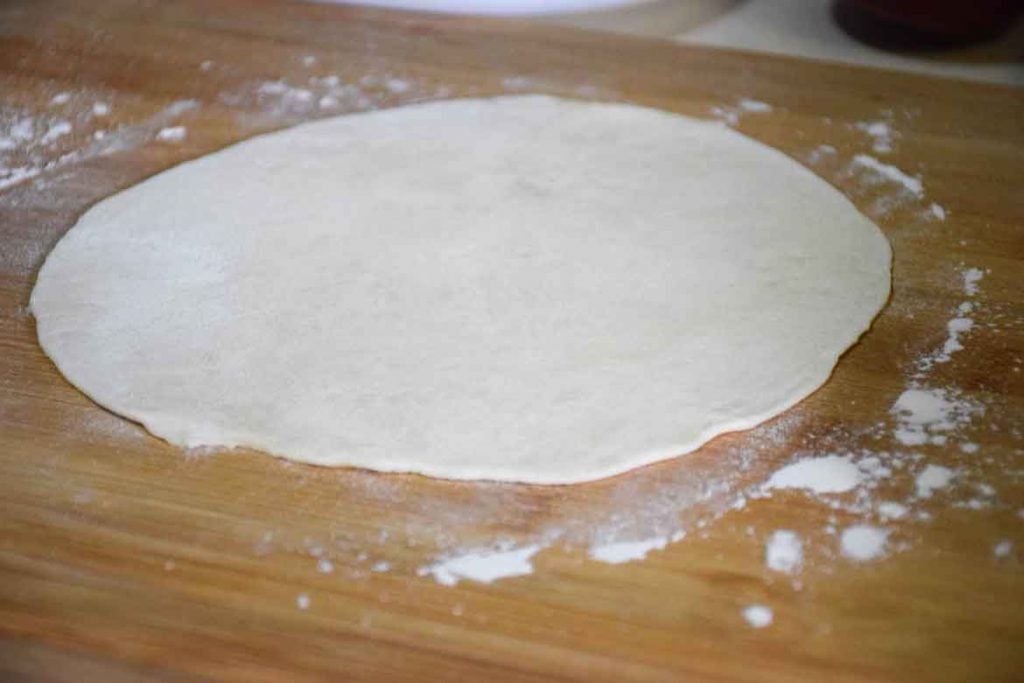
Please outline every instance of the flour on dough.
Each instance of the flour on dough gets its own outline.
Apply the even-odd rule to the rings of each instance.
[[[42,346],[68,379],[96,401],[177,445],[247,446],[301,462],[415,472],[452,479],[490,479],[552,484],[592,480],[691,451],[721,432],[750,427],[788,408],[825,382],[842,352],[857,340],[889,296],[890,248],[880,231],[833,188],[781,153],[715,123],[632,105],[584,103],[539,95],[428,103],[313,122],[249,140],[166,171],[95,205],[58,243],[40,271],[31,301]]]

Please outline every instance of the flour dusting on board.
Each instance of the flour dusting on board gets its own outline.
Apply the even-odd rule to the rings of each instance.
[[[979,305],[974,299],[979,291],[979,283],[984,276],[984,272],[977,268],[965,268],[960,273],[964,298],[951,313],[946,325],[946,338],[942,345],[931,352],[920,357],[917,362],[918,374],[928,373],[935,365],[949,362],[954,354],[964,349],[965,340],[975,328],[974,316],[979,309]]]
[[[917,446],[928,444],[943,446],[948,442],[949,434],[960,429],[969,424],[974,416],[984,412],[984,407],[969,399],[958,396],[952,389],[938,389],[908,388],[898,397],[892,408],[897,424],[893,434],[897,441],[908,446]]]
[[[765,485],[766,490],[789,488],[806,489],[818,494],[847,492],[851,490],[861,483],[861,472],[849,456],[829,455],[820,457],[807,458],[786,466],[774,473]]]
[[[774,615],[773,611],[770,607],[759,604],[755,604],[745,607],[742,611],[743,618],[752,628],[765,628],[771,625],[774,620]]]
[[[196,100],[179,100],[164,107],[144,120],[108,128],[105,119],[112,107],[104,101],[83,102],[83,108],[67,119],[56,119],[49,113],[33,113],[23,109],[13,109],[0,104],[0,191],[44,175],[71,168],[91,159],[133,149],[157,136],[167,123],[198,107]],[[75,105],[69,96],[65,110]]]
[[[156,138],[157,140],[165,142],[179,142],[185,139],[187,132],[187,128],[184,126],[173,126],[160,129],[157,133]]]
[[[878,559],[884,555],[889,533],[887,530],[868,525],[861,524],[847,528],[842,533],[840,542],[842,555],[855,562],[866,562]]]
[[[888,122],[879,120],[880,121],[864,121],[856,123],[855,127],[869,136],[872,141],[872,150],[877,153],[882,154],[887,154],[893,151],[893,141],[896,134]]]
[[[242,120],[257,125],[271,123],[303,121],[315,115],[364,111],[397,104],[399,98],[405,103],[444,98],[450,93],[450,88],[442,84],[432,84],[426,81],[386,72],[366,74],[356,77],[335,73],[307,76],[301,79],[277,78],[249,83],[220,94],[220,102],[239,109],[239,115]]]
[[[774,108],[768,103],[758,100],[750,98],[741,98],[733,105],[718,105],[712,106],[709,110],[712,116],[730,126],[736,126],[744,115],[757,114],[764,114],[772,112]]]
[[[956,473],[948,467],[929,464],[917,476],[915,480],[915,490],[918,498],[930,498],[934,492],[948,487],[953,480]]]
[[[532,559],[544,547],[536,544],[514,549],[508,544],[503,544],[496,549],[471,552],[444,559],[420,568],[418,572],[421,576],[432,575],[436,581],[444,585],[453,586],[463,579],[483,583],[489,583],[498,579],[527,575],[533,572]]]
[[[765,563],[768,568],[774,571],[789,574],[799,573],[803,562],[803,544],[798,534],[794,531],[782,529],[774,531],[768,539],[765,546]]]
[[[588,555],[593,559],[612,564],[619,564],[644,559],[650,552],[663,549],[670,543],[678,542],[685,537],[685,532],[680,531],[668,536],[660,536],[648,539],[632,541],[619,541],[594,545],[589,548]]]
[[[547,493],[540,498],[519,487],[488,484],[458,485],[459,496],[427,494],[389,476],[347,471],[339,477],[340,497],[383,509],[416,495],[415,512],[390,530],[334,527],[315,539],[295,538],[288,528],[252,530],[251,551],[262,558],[282,553],[304,556],[310,576],[322,581],[364,581],[390,573],[416,574],[448,587],[467,582],[484,584],[534,574],[537,557],[545,551],[576,553],[580,559],[614,565],[652,561],[714,534],[715,523],[725,516],[742,514],[757,503],[798,499],[819,505],[829,519],[815,534],[782,528],[749,529],[751,549],[762,562],[765,575],[797,584],[831,569],[827,562],[866,566],[912,544],[914,530],[948,507],[967,512],[1000,508],[999,480],[984,478],[985,430],[994,426],[997,412],[977,394],[942,381],[937,372],[956,363],[971,363],[971,340],[990,329],[996,312],[986,308],[983,292],[987,271],[960,263],[954,276],[960,292],[926,350],[908,363],[904,385],[896,388],[872,425],[848,426],[826,434],[806,434],[807,419],[799,406],[760,427],[719,440],[712,455],[663,465],[657,476],[640,471],[607,483],[589,497]],[[130,121],[118,117],[130,108],[112,92],[49,91],[38,110],[0,103],[0,201],[13,201],[16,186],[36,188],[85,161],[150,144],[172,148],[198,129],[188,116],[202,111],[199,101],[184,98]],[[382,69],[366,73],[346,73],[314,55],[297,54],[289,73],[267,73],[217,93],[218,105],[232,108],[239,123],[258,130],[318,117],[451,96],[453,86],[419,75]],[[949,229],[958,215],[925,195],[926,179],[892,156],[902,138],[891,117],[884,114],[848,125],[849,132],[862,146],[856,154],[816,140],[800,158],[813,167],[837,169],[837,178],[881,194],[868,211],[879,216],[904,205],[918,206],[914,219],[935,229]],[[598,83],[563,84],[532,75],[510,74],[496,78],[494,92],[550,92],[591,99],[617,99],[615,92]],[[68,429],[105,443],[150,438],[134,424],[92,408],[68,419]],[[778,107],[747,96],[711,108],[711,115],[729,125],[768,118]],[[756,603],[740,609],[740,615],[753,629],[769,627],[776,617],[770,606]],[[992,538],[985,547],[989,562],[1012,563],[1015,546],[1010,538]],[[232,65],[206,59],[189,67],[197,79],[212,79]],[[501,540],[471,535],[468,530],[491,527],[498,519],[515,533]],[[8,252],[2,256],[22,270],[36,265],[43,254]],[[95,506],[103,494],[82,487],[68,497],[78,507]],[[280,463],[289,485],[301,489],[306,470]],[[310,594],[291,592],[298,610],[311,609]],[[894,449],[875,448],[880,436],[891,437]],[[181,467],[195,467],[197,461],[182,459]],[[781,463],[779,453],[795,454]]]
[[[874,182],[888,182],[893,183],[909,194],[919,198],[924,196],[924,189],[921,179],[906,173],[894,165],[884,163],[869,155],[861,153],[854,156],[852,164],[856,167],[860,167],[874,173],[868,178],[878,178]]]

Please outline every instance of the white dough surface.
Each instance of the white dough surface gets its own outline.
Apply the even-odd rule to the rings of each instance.
[[[179,446],[246,446],[307,463],[414,472],[437,477],[559,484],[597,479],[694,450],[719,433],[751,427],[797,403],[827,380],[840,354],[857,340],[886,301],[890,285],[890,248],[882,233],[835,189],[783,154],[714,122],[631,105],[579,102],[542,95],[426,103],[317,121],[251,139],[171,169],[98,203],[60,240],[41,268],[31,299],[41,345],[68,379],[97,402]]]

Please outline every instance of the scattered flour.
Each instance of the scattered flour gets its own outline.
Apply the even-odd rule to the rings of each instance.
[[[313,93],[308,89],[302,87],[292,86],[285,81],[281,80],[267,81],[262,83],[257,87],[256,91],[258,95],[280,98],[283,103],[288,104],[303,104],[311,102],[314,97]]]
[[[716,106],[712,106],[709,111],[716,118],[731,126],[738,124],[739,120],[739,115],[736,110],[728,107]]]
[[[182,126],[164,127],[156,133],[156,140],[167,142],[178,142],[182,140],[186,137],[187,131],[186,127]]]
[[[937,389],[909,388],[901,394],[891,408],[897,424],[893,434],[899,443],[909,446],[914,446],[927,444],[944,445],[948,438],[948,434],[970,423],[973,417],[984,412],[984,408],[975,402],[959,396],[951,389]]]
[[[758,604],[754,604],[746,607],[742,610],[742,616],[751,627],[756,628],[764,628],[770,626],[773,622],[774,617],[772,609],[766,606]]]
[[[654,550],[662,550],[669,544],[680,540],[686,535],[682,532],[678,532],[670,536],[655,537],[650,539],[634,541],[621,541],[592,546],[588,552],[589,558],[607,563],[618,564],[644,559],[648,553]]]
[[[49,128],[40,140],[40,143],[44,145],[51,144],[61,137],[68,134],[72,131],[72,125],[67,121],[60,121],[49,127]]]
[[[872,150],[877,153],[884,154],[891,153],[894,133],[890,125],[884,121],[865,121],[854,124],[856,128],[869,136],[872,140]]]
[[[937,490],[945,488],[951,483],[956,473],[952,470],[946,467],[937,465],[927,465],[918,475],[915,480],[915,489],[917,497],[922,498],[929,498]]]
[[[923,184],[921,180],[905,173],[895,166],[883,163],[870,155],[858,154],[853,159],[853,165],[871,170],[881,178],[900,185],[903,190],[921,199],[924,195]]]
[[[1005,539],[996,543],[993,547],[992,552],[994,557],[998,559],[1002,559],[1010,557],[1013,551],[1013,542],[1007,539]]]
[[[834,146],[827,144],[821,144],[806,154],[806,159],[809,164],[814,165],[820,163],[823,159],[832,158],[836,155],[836,149]]]
[[[765,485],[766,489],[800,488],[805,489],[817,494],[826,493],[840,493],[852,490],[861,482],[861,472],[848,456],[829,455],[820,457],[807,458],[786,466],[775,472]]]
[[[989,497],[992,497],[996,495],[996,491],[995,488],[988,484],[984,483],[980,483],[976,485],[976,488],[981,495]]]
[[[788,530],[776,530],[768,539],[765,546],[765,564],[771,570],[788,574],[798,574],[803,564],[803,545],[799,536],[796,532]]]
[[[770,112],[773,110],[772,106],[764,102],[747,98],[741,98],[738,102],[738,107],[743,111],[754,113],[765,113]]]
[[[737,101],[735,106],[716,105],[711,107],[709,111],[713,117],[725,123],[730,126],[734,126],[738,124],[743,114],[758,114],[771,112],[774,108],[767,103],[749,98],[742,98]]]
[[[951,354],[964,348],[960,340],[960,335],[971,330],[974,325],[973,319],[964,317],[956,317],[947,322],[948,337],[943,347],[941,354],[937,356],[935,362],[947,362],[950,358]]]
[[[977,295],[979,291],[978,282],[983,278],[985,273],[981,269],[972,267],[965,270],[961,273],[964,293],[968,296],[973,296]]]
[[[849,527],[842,532],[840,540],[840,547],[842,555],[847,558],[859,562],[863,562],[877,559],[883,555],[887,543],[888,531],[875,527],[861,524]]]
[[[0,190],[5,189],[93,158],[133,148],[143,143],[167,122],[198,105],[194,100],[183,100],[172,103],[143,121],[121,126],[112,131],[87,130],[80,136],[69,135],[74,130],[70,121],[52,118],[47,115],[29,115],[25,112],[12,113],[0,103],[0,152],[7,152],[0,156]],[[88,142],[70,150],[75,138],[83,138]],[[81,122],[84,117],[80,115],[75,119]]]
[[[104,102],[98,101],[92,105],[91,111],[94,116],[99,117],[107,116],[111,110],[110,105]]]
[[[384,82],[386,89],[391,92],[397,94],[401,94],[409,91],[412,86],[408,81],[398,78],[391,77],[386,79]]]
[[[974,318],[967,316],[976,310],[976,303],[970,300],[965,300],[958,305],[953,317],[947,322],[947,337],[941,348],[918,359],[917,364],[919,374],[930,370],[934,365],[949,362],[953,354],[964,349],[963,341],[961,337],[971,331],[976,325]],[[974,268],[962,270],[961,275],[964,293],[968,297],[974,297],[979,291],[978,283],[984,274],[980,269]]]
[[[336,74],[309,77],[303,85],[295,85],[284,79],[270,80],[247,84],[237,90],[221,93],[220,100],[230,106],[250,109],[255,105],[259,113],[246,112],[245,117],[260,125],[266,120],[276,123],[305,120],[309,115],[319,110],[334,110],[341,109],[352,112],[369,110],[384,104],[386,96],[398,92],[407,93],[418,101],[436,96],[436,92],[414,92],[412,83],[393,76],[366,76],[353,83],[347,83]]]
[[[901,503],[888,501],[878,504],[877,509],[879,516],[886,520],[903,519],[908,513],[908,508]]]
[[[296,604],[299,610],[307,610],[311,603],[310,597],[305,593],[300,593],[296,598]]]
[[[32,168],[27,166],[10,167],[0,167],[0,190],[19,184],[23,181],[33,178],[41,174],[46,168]]]
[[[942,221],[946,220],[947,215],[947,211],[940,205],[938,203],[932,202],[929,207],[930,212],[937,220]]]
[[[420,576],[431,575],[437,582],[447,586],[453,586],[463,579],[484,583],[488,583],[500,579],[531,574],[533,570],[531,558],[545,547],[537,544],[511,549],[507,544],[498,549],[472,552],[441,560],[433,564],[421,567],[416,571]]]
[[[71,98],[71,94],[67,92],[60,92],[53,97],[50,101],[50,106],[60,106],[65,104],[69,102]]]

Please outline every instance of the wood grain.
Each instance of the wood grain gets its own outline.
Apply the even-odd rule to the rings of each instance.
[[[101,127],[123,146],[70,157],[0,194],[0,630],[0,677],[35,680],[546,680],[729,681],[1018,680],[1024,663],[1024,580],[1018,558],[992,559],[991,544],[1002,537],[1024,544],[1021,426],[1024,422],[1022,263],[1024,256],[1024,94],[1018,90],[632,39],[515,22],[402,14],[299,3],[222,0],[17,2],[0,6],[0,86],[3,122],[24,114],[63,116],[49,102],[58,91],[71,92],[74,129],[46,154],[85,149]],[[251,135],[315,116],[432,97],[496,94],[512,89],[633,102],[703,117],[746,96],[773,104],[772,112],[742,117],[736,127],[808,164],[878,221],[895,247],[894,297],[873,328],[841,361],[831,382],[773,425],[775,435],[728,434],[688,456],[594,484],[554,488],[461,483],[291,465],[251,451],[189,457],[96,406],[66,383],[38,347],[25,305],[43,255],[87,206],[162,169]],[[946,322],[962,297],[959,274],[966,265],[987,270],[969,348],[928,375],[935,386],[956,387],[987,407],[967,436],[982,449],[968,464],[954,445],[921,449],[928,462],[951,464],[997,488],[999,501],[983,510],[958,509],[938,499],[917,505],[932,518],[890,525],[899,553],[861,566],[836,558],[835,538],[822,530],[860,518],[798,493],[779,494],[724,513],[709,484],[750,487],[799,451],[896,450],[889,430],[868,434],[871,425],[890,423],[889,408],[908,382],[916,356],[943,344]],[[501,539],[525,541],[550,528],[564,530],[562,541],[536,556],[534,574],[486,584],[440,585],[416,570],[441,551]],[[612,566],[586,559],[587,534],[619,517],[639,528],[649,525],[660,500],[690,536],[641,562]],[[895,151],[883,160],[925,178],[926,199],[894,197],[891,184],[869,185],[847,162],[871,145],[851,123],[885,116],[899,132]],[[334,108],[321,109],[258,94],[259,84],[280,79],[297,86],[333,73],[344,83],[380,76]],[[764,569],[762,540],[775,528],[797,529],[810,543],[800,585]],[[741,607],[756,602],[774,607],[773,627],[754,631],[740,618]],[[177,146],[153,140],[161,125],[187,125],[187,138]],[[905,475],[882,483],[878,497],[906,498],[910,483]],[[95,100],[113,109],[102,122],[86,113]],[[932,200],[949,211],[944,223],[928,217]],[[330,574],[317,571],[318,547],[333,564]],[[182,99],[196,102],[175,115],[167,107]],[[388,89],[389,74],[413,86]],[[837,151],[811,161],[821,143]],[[308,610],[295,606],[299,592],[310,596]]]

